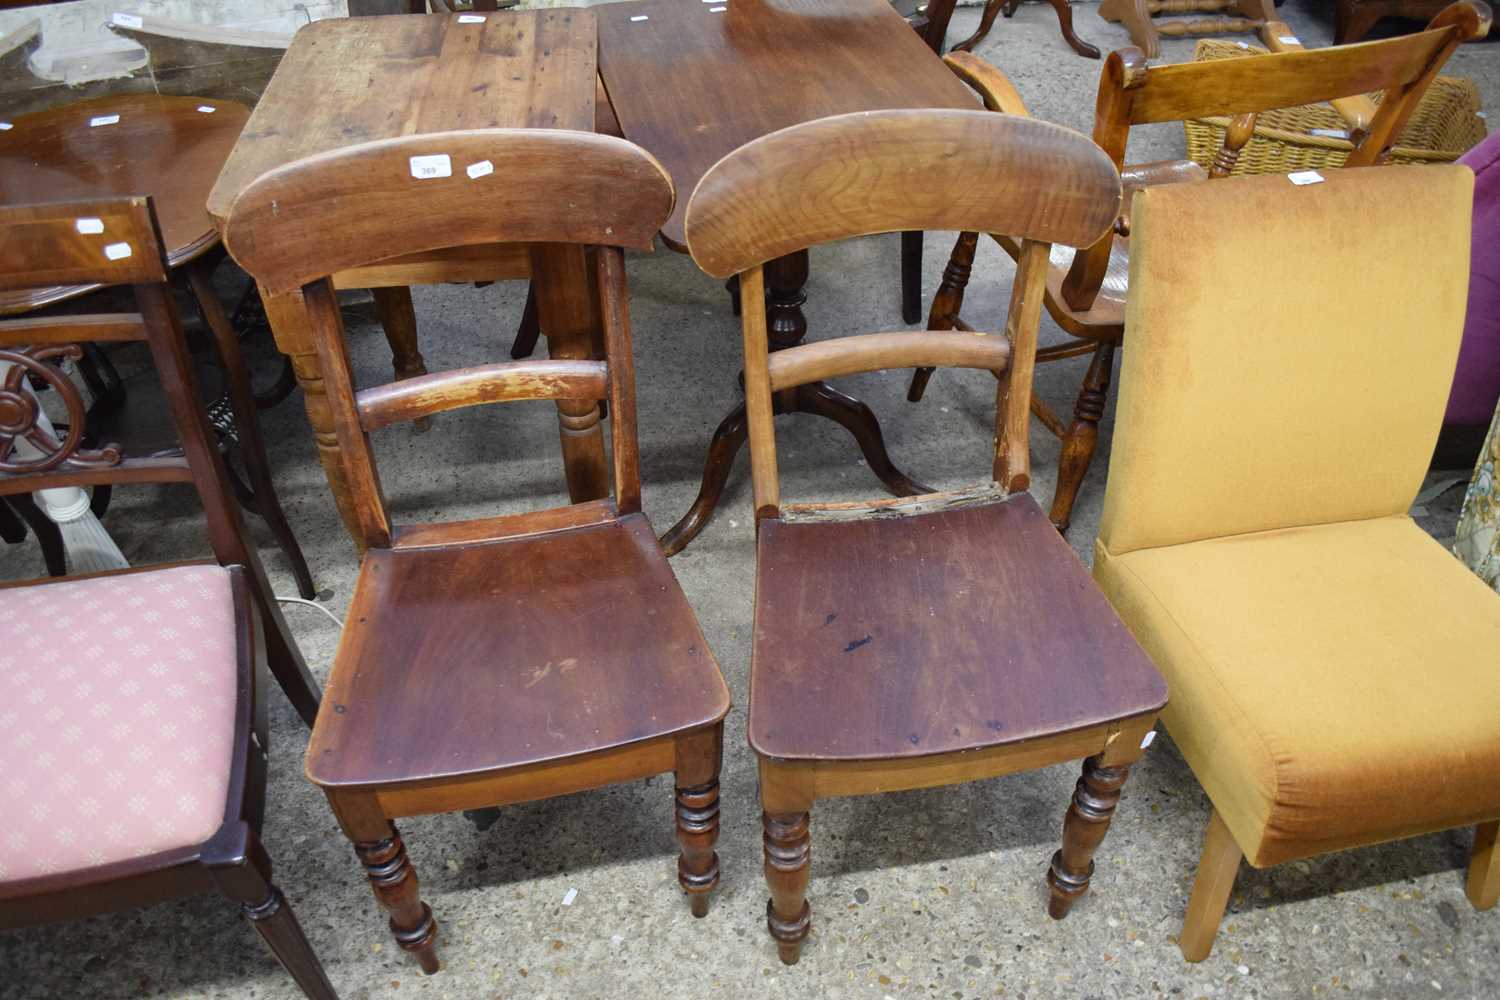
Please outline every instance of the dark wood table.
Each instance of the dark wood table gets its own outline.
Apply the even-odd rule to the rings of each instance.
[[[975,107],[978,101],[886,0],[641,0],[595,7],[599,25],[600,74],[624,136],[652,152],[671,174],[678,193],[676,209],[661,231],[666,244],[685,253],[683,215],[693,189],[710,166],[739,146],[783,127],[834,114],[894,108]],[[821,382],[777,395],[777,412],[809,412],[836,420],[855,436],[872,470],[896,496],[928,491],[891,465],[875,416],[866,405]],[[710,519],[747,432],[742,404],[726,417],[714,434],[699,495],[686,515],[661,538],[669,555],[683,549]],[[772,351],[800,343],[808,330],[803,311],[809,258],[805,250],[766,265],[768,335]]]
[[[407,15],[324,20],[298,31],[208,197],[207,209],[221,227],[237,194],[262,173],[306,156],[363,142],[425,132],[500,127],[594,130],[598,30],[592,10],[557,9],[472,15]],[[338,288],[371,288],[393,349],[397,377],[424,373],[408,286],[412,284],[533,278],[538,316],[553,358],[591,358],[593,318],[588,269],[583,248],[551,245],[496,245],[413,255],[334,275]],[[352,525],[350,501],[314,345],[299,294],[264,297],[277,347],[292,359],[326,475],[346,524]],[[607,496],[609,479],[597,401],[559,401],[558,405],[569,493],[575,502]]]

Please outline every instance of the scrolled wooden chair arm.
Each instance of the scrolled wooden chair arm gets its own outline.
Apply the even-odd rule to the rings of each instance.
[[[962,80],[979,94],[987,110],[1028,117],[1030,116],[1017,90],[1005,74],[992,64],[970,52],[962,51],[947,53],[943,58],[948,67]]]

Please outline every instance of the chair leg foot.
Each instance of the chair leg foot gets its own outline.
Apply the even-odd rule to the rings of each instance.
[[[1209,821],[1202,854],[1179,940],[1179,948],[1188,962],[1200,962],[1208,957],[1229,899],[1243,854],[1216,810]]]
[[[1063,919],[1077,899],[1087,892],[1094,869],[1093,855],[1106,834],[1129,770],[1129,766],[1105,766],[1097,755],[1085,761],[1064,821],[1062,848],[1053,855],[1047,877],[1050,893],[1048,912],[1053,919]]]
[[[714,849],[719,833],[719,783],[717,779],[695,787],[677,787],[675,795],[676,835],[681,847],[678,865],[678,882],[688,896],[691,914],[700,919],[708,914],[711,891],[718,885],[720,876],[719,859]]]
[[[1090,467],[1098,439],[1098,425],[1103,416],[1111,378],[1116,345],[1106,341],[1097,347],[1075,405],[1074,420],[1063,438],[1056,487],[1049,518],[1059,531],[1066,532],[1077,496]]]
[[[279,888],[271,884],[266,898],[257,904],[243,903],[243,911],[257,932],[278,960],[310,1000],[337,1000],[337,995],[291,908]]]
[[[810,907],[805,897],[810,874],[810,813],[802,812],[778,814],[763,813],[764,871],[771,895],[767,908],[767,924],[770,935],[777,943],[780,960],[787,965],[796,964],[800,957],[801,946],[810,929]]]
[[[390,915],[390,929],[399,946],[416,957],[424,973],[433,974],[440,968],[435,949],[437,926],[430,907],[420,899],[418,880],[408,860],[402,840],[395,827],[391,825],[389,837],[376,841],[357,842],[353,846],[363,865],[377,900]]]
[[[1495,906],[1500,899],[1500,842],[1500,820],[1477,825],[1475,829],[1475,839],[1467,878],[1466,893],[1472,905],[1479,910],[1486,910]]]

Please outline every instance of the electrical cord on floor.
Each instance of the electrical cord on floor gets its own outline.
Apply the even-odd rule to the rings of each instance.
[[[303,605],[317,609],[329,618],[342,630],[344,622],[327,608],[321,604],[314,601],[293,597],[287,597],[279,595],[274,595],[278,603]]]

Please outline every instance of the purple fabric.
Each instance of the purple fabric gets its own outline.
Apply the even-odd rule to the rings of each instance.
[[[1459,161],[1474,170],[1476,179],[1472,231],[1471,272],[1466,321],[1455,377],[1445,416],[1445,425],[1487,425],[1493,417],[1500,394],[1500,132],[1496,132],[1467,153]]]

